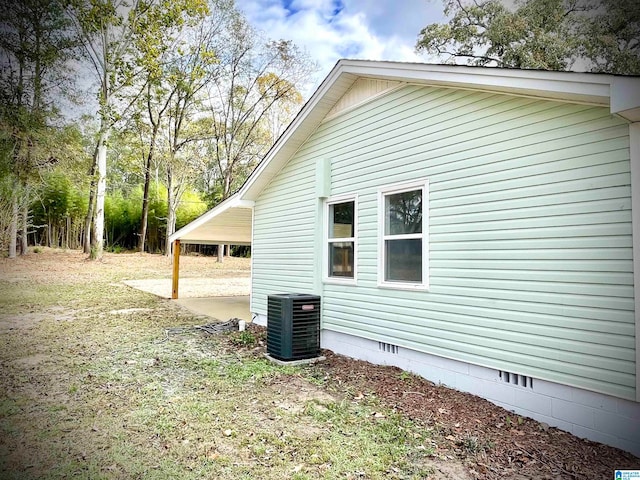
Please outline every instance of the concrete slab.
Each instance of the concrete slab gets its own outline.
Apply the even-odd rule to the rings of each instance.
[[[263,355],[272,362],[282,366],[296,366],[301,365],[312,364],[320,362],[326,360],[326,356],[321,356],[298,360],[292,360],[286,361],[278,359],[274,357],[267,353]]]
[[[249,295],[245,296],[234,296],[199,298],[185,298],[173,300],[194,313],[207,316],[220,321],[227,321],[232,318],[236,318],[244,320],[248,322],[252,320],[249,307]]]
[[[220,321],[227,321],[232,318],[242,319],[248,322],[252,321],[249,305],[250,277],[225,277],[223,278],[181,278],[179,286],[179,299],[174,301],[196,314],[207,316]],[[171,279],[148,279],[146,280],[129,280],[122,282],[129,286],[165,298],[171,298]]]
[[[250,291],[250,277],[244,277],[200,278],[190,278],[186,277],[179,280],[179,298],[197,298],[240,295],[242,296],[249,295]],[[123,283],[131,287],[165,298],[171,298],[172,288],[172,279],[146,279],[144,280],[125,280]]]

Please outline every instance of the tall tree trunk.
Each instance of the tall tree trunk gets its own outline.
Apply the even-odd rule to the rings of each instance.
[[[106,189],[107,159],[107,143],[110,131],[103,126],[100,136],[97,158],[97,172],[98,176],[96,193],[95,228],[95,247],[91,252],[91,259],[101,259],[104,247],[104,209]],[[109,121],[105,118],[104,122]]]
[[[232,171],[231,173],[232,168],[228,168],[224,175],[223,184],[223,190],[222,201],[228,198],[231,194],[231,185],[232,177],[231,179]],[[224,263],[225,248],[225,244],[219,244],[218,246],[217,263]]]
[[[149,205],[149,195],[150,173],[149,171],[150,167],[150,162],[148,158],[147,161],[145,171],[145,179],[144,188],[142,209],[138,248],[139,252],[143,253],[145,249],[145,244],[147,232],[148,215]]]
[[[107,160],[107,144],[112,126],[110,117],[111,95],[111,70],[112,66],[108,55],[107,48],[109,36],[109,23],[104,23],[101,31],[102,39],[102,59],[104,68],[101,74],[100,112],[100,132],[96,155],[97,180],[96,191],[96,202],[93,225],[94,229],[90,258],[94,260],[102,259],[104,243],[104,209],[106,190]]]
[[[27,255],[28,245],[28,226],[29,204],[29,200],[28,195],[25,190],[25,195],[23,200],[21,221],[21,234],[20,255]]]
[[[143,253],[146,239],[149,204],[149,192],[151,173],[151,164],[155,147],[155,143],[157,134],[157,129],[155,126],[153,131],[149,149],[145,164],[145,175],[143,199],[141,220],[138,250]]]
[[[94,150],[92,166],[91,165],[90,175],[91,179],[89,193],[89,198],[87,212],[84,223],[83,240],[83,250],[85,254],[90,254],[92,237],[91,233],[94,214],[96,187],[95,171],[96,172],[99,143],[98,141]]]
[[[91,234],[90,251],[95,251],[96,247],[96,240],[97,236],[96,231],[96,221],[95,223],[96,214],[95,201],[94,199],[93,216],[91,222]]]
[[[68,215],[66,218],[65,247],[67,249],[71,248],[71,219]]]
[[[167,213],[167,222],[165,244],[165,250],[166,254],[171,258],[171,243],[169,240],[169,238],[175,231],[176,214],[174,209],[170,207]]]
[[[8,254],[9,258],[16,258],[17,243],[18,221],[18,212],[19,212],[17,195],[14,190],[12,197],[12,210],[10,224],[10,238],[9,249]]]
[[[86,254],[90,254],[91,250],[91,230],[93,215],[95,199],[95,193],[96,183],[94,179],[92,179],[90,185],[88,206],[87,213],[85,217],[83,233],[83,238],[82,242],[83,246],[83,252]]]
[[[171,243],[169,238],[175,231],[176,213],[174,203],[175,203],[173,185],[173,175],[172,168],[169,164],[167,167],[167,222],[166,227],[165,250],[165,254],[171,259],[173,258],[171,254]]]

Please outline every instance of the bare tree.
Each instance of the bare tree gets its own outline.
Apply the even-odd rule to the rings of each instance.
[[[203,21],[184,29],[177,39],[175,47],[171,49],[162,68],[163,74],[157,85],[158,91],[163,94],[161,106],[152,122],[152,137],[154,129],[163,137],[154,139],[154,145],[162,144],[163,150],[163,166],[165,184],[167,188],[167,216],[165,253],[170,256],[171,248],[168,239],[175,232],[176,212],[182,195],[195,175],[193,164],[183,152],[191,144],[201,138],[201,132],[194,126],[195,120],[203,108],[201,100],[203,89],[218,75],[217,38],[227,16],[233,14],[232,2],[218,2],[212,5],[208,15]]]
[[[209,197],[216,203],[227,198],[240,186],[263,157],[287,123],[302,103],[302,97],[297,88],[308,80],[317,67],[307,57],[289,41],[267,41],[240,16],[236,15],[229,23],[221,39],[225,47],[221,48],[220,73],[208,90],[209,116],[203,122],[210,133],[209,151],[212,161],[205,169],[216,172],[208,177],[216,179],[215,184],[207,186],[216,193]],[[218,245],[218,260],[223,261],[224,245]]]
[[[136,48],[136,60],[142,67],[145,86],[139,117],[148,124],[149,130],[147,142],[147,149],[144,162],[144,188],[141,220],[139,234],[138,249],[144,252],[149,204],[149,187],[151,179],[151,169],[157,148],[158,137],[175,98],[183,87],[183,77],[175,72],[178,66],[177,58],[190,46],[188,42],[192,40],[206,42],[206,38],[189,38],[191,33],[203,22],[206,13],[210,13],[206,0],[181,0],[172,2],[169,9],[164,5],[152,5],[145,20],[134,24],[134,41]]]

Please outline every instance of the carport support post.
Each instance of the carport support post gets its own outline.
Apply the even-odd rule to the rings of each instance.
[[[180,245],[180,240],[176,239],[173,243],[173,259],[172,282],[172,299],[178,299],[179,272]]]

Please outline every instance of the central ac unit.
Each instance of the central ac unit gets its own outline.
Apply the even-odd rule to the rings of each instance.
[[[267,341],[267,353],[274,358],[287,361],[312,358],[319,356],[320,346],[320,306],[321,300],[319,296],[306,294],[292,293],[288,294],[277,294],[268,296]]]

